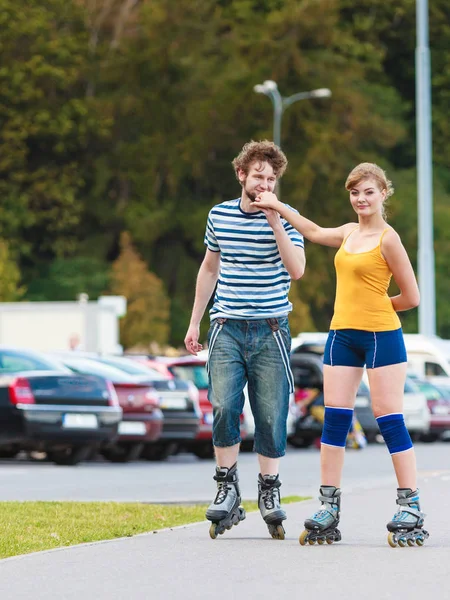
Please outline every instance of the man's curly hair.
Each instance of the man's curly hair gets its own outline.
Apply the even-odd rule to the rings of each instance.
[[[281,178],[285,171],[288,163],[286,156],[283,152],[277,145],[270,141],[266,140],[256,142],[253,140],[245,144],[238,156],[232,162],[238,180],[238,171],[242,170],[247,176],[252,164],[267,162],[272,166],[274,173],[277,178]]]

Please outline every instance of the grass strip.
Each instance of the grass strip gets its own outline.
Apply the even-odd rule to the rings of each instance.
[[[0,558],[8,557],[83,543],[119,538],[197,522],[205,520],[205,511],[208,505],[167,505],[132,503],[102,502],[0,502]],[[249,512],[258,510],[256,502],[243,502],[244,509]],[[305,497],[292,496],[283,498],[284,504],[302,501]]]

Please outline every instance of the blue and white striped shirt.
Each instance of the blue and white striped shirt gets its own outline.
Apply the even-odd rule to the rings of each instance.
[[[220,271],[213,306],[210,312],[211,320],[219,317],[235,319],[262,319],[286,316],[292,309],[292,305],[288,300],[291,278],[282,261],[273,231],[263,212],[247,213],[241,210],[239,198],[234,200],[224,202],[213,207],[208,216],[204,242],[208,249],[214,252],[220,252]],[[303,237],[285,220],[280,219],[293,245],[304,248]]]

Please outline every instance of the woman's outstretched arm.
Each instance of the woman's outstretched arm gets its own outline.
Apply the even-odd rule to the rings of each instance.
[[[327,246],[338,247],[342,244],[344,238],[351,229],[351,227],[356,227],[356,223],[348,223],[336,228],[324,228],[294,211],[288,206],[277,199],[276,195],[270,192],[264,192],[257,197],[253,203],[254,206],[260,208],[268,208],[276,210],[277,212],[306,238],[312,242]]]

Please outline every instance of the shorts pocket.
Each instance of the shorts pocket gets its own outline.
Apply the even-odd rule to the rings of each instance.
[[[289,385],[289,392],[290,394],[294,393],[294,379],[290,365],[290,345],[285,340],[285,336],[286,332],[282,333],[280,329],[273,331],[272,333],[277,344],[281,355],[282,361],[288,381]]]
[[[213,322],[208,337],[209,344],[208,345],[208,356],[207,361],[205,366],[208,376],[209,374],[209,365],[210,359],[216,340],[226,321],[226,319],[218,319]]]

